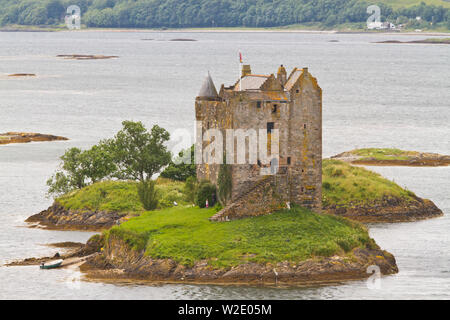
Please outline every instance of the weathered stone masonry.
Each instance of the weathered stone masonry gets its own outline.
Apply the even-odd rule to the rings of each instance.
[[[288,77],[284,67],[280,66],[277,75],[262,75],[252,74],[249,66],[244,66],[242,76],[233,86],[228,87],[222,86],[218,94],[210,75],[207,77],[195,104],[197,121],[202,121],[202,136],[208,130],[214,128],[220,130],[224,136],[223,146],[226,146],[226,129],[260,130],[265,128],[269,134],[272,129],[279,129],[279,168],[275,175],[267,176],[261,175],[261,169],[270,165],[259,162],[255,164],[233,164],[231,169],[232,179],[232,196],[231,203],[214,217],[213,220],[224,220],[265,214],[285,206],[287,202],[298,204],[317,211],[321,211],[322,159],[322,91],[314,77],[309,73],[307,68],[299,69],[295,67]],[[203,163],[196,166],[198,180],[207,179],[216,184],[220,165]],[[198,138],[196,142],[205,148],[209,143]],[[249,153],[247,147],[246,155],[248,161]]]

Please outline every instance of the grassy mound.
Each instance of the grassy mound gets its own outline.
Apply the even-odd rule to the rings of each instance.
[[[143,212],[144,209],[139,199],[137,191],[137,183],[130,181],[104,181],[86,187],[82,189],[71,192],[54,200],[68,209],[77,210],[90,210],[120,212]],[[186,203],[182,193],[183,183],[172,181],[167,179],[159,178],[157,181],[157,189],[161,197],[159,208],[165,208],[173,206],[174,201],[182,205]]]
[[[207,219],[215,213],[214,209],[201,209],[197,207],[175,207],[167,209],[145,213],[107,231],[106,237],[115,236],[124,240],[132,247],[137,250],[145,250],[145,254],[156,259],[170,258],[184,265],[192,266],[195,262],[206,259],[210,265],[217,267],[230,267],[248,262],[267,263],[273,263],[285,261],[296,262],[315,257],[326,257],[338,254],[344,254],[356,247],[369,248],[377,247],[369,236],[365,227],[357,223],[341,218],[329,215],[318,215],[306,209],[298,208],[277,212],[271,215],[250,218],[223,223],[211,222]]]
[[[387,197],[391,197],[400,198],[406,200],[413,200],[415,196],[413,192],[404,189],[395,183],[384,178],[379,174],[360,167],[356,167],[344,162],[336,160],[323,160],[323,206],[337,205],[342,206],[348,205],[369,204]]]
[[[394,148],[365,148],[361,149],[357,149],[350,152],[353,154],[364,157],[362,160],[366,159],[387,160],[407,160],[411,157],[416,156],[420,153],[419,152],[411,151],[406,151]]]
[[[412,200],[415,194],[384,178],[378,174],[360,167],[354,167],[345,162],[334,160],[323,160],[323,206],[335,205],[342,206],[348,205],[369,204],[387,197],[401,198],[407,200]],[[110,181],[96,183],[80,190],[74,191],[55,200],[67,209],[78,210],[91,210],[134,213],[141,213],[145,211],[138,198],[136,182]],[[188,204],[182,191],[185,183],[168,179],[158,178],[157,183],[157,188],[161,196],[159,207],[163,209],[172,207],[174,201],[181,205]]]

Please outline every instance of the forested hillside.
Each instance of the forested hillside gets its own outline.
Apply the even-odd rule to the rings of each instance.
[[[66,8],[70,5],[78,5],[81,9],[81,23],[88,27],[152,28],[219,27],[275,27],[309,23],[319,23],[322,27],[327,28],[346,23],[365,23],[369,15],[366,11],[369,4],[378,4],[381,9],[381,17],[383,21],[387,20],[397,23],[401,23],[413,28],[445,28],[450,29],[450,3],[442,0],[429,0],[421,3],[416,0],[371,1],[365,0],[0,0],[0,25],[49,25],[53,26],[63,24],[66,13]],[[417,15],[421,17],[420,21],[416,19]]]

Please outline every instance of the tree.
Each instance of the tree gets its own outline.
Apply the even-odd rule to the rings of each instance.
[[[165,166],[171,161],[171,153],[164,144],[169,140],[170,136],[166,130],[156,125],[152,127],[150,134],[141,122],[122,121],[123,128],[117,133],[115,137],[107,142],[117,168],[115,175],[118,179],[145,181],[149,180]]]
[[[91,149],[84,151],[78,148],[69,148],[61,158],[62,162],[61,167],[56,173],[47,180],[47,184],[49,188],[48,193],[56,195],[64,194],[75,189],[80,189],[88,185],[99,181],[111,175],[116,169],[116,167],[106,145],[102,143],[98,145],[94,145]]]
[[[117,169],[114,175],[120,179],[139,180],[138,191],[141,202],[146,210],[151,210],[155,209],[158,203],[156,190],[154,181],[151,180],[153,175],[157,173],[171,161],[171,153],[164,144],[169,140],[170,136],[166,130],[157,125],[153,126],[150,133],[141,122],[122,121],[123,128],[117,133],[115,137],[107,142]]]
[[[180,151],[177,158],[175,161],[171,161],[161,174],[160,176],[166,178],[173,179],[171,180],[186,181],[190,177],[196,177],[196,166],[194,162],[194,156],[195,150],[194,145],[188,149]],[[183,163],[187,161],[183,161],[186,157],[186,156],[190,157],[190,163]]]

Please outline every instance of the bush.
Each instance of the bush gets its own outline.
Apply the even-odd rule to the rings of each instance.
[[[195,150],[194,145],[189,149],[187,149],[180,152],[175,160],[170,162],[168,166],[162,171],[160,175],[161,177],[179,181],[186,181],[190,177],[196,177],[196,166],[194,162],[194,154]],[[190,163],[184,163],[189,161],[185,158],[190,156]]]
[[[202,180],[204,181],[201,181],[198,187],[195,198],[195,204],[201,208],[205,208],[206,206],[206,200],[208,200],[209,207],[213,207],[216,202],[216,186],[207,180]]]
[[[195,200],[198,186],[198,182],[196,178],[194,177],[189,177],[186,181],[185,185],[184,186],[183,192],[185,195],[187,201],[191,203],[195,203]]]
[[[149,181],[141,181],[138,185],[138,192],[139,198],[143,206],[146,210],[153,210],[157,208],[158,204],[159,201],[157,192],[155,186],[155,181],[151,180],[147,180]]]
[[[218,178],[218,199],[222,206],[226,206],[229,201],[231,197],[232,189],[232,181],[231,166],[227,164],[222,164],[220,167]]]

